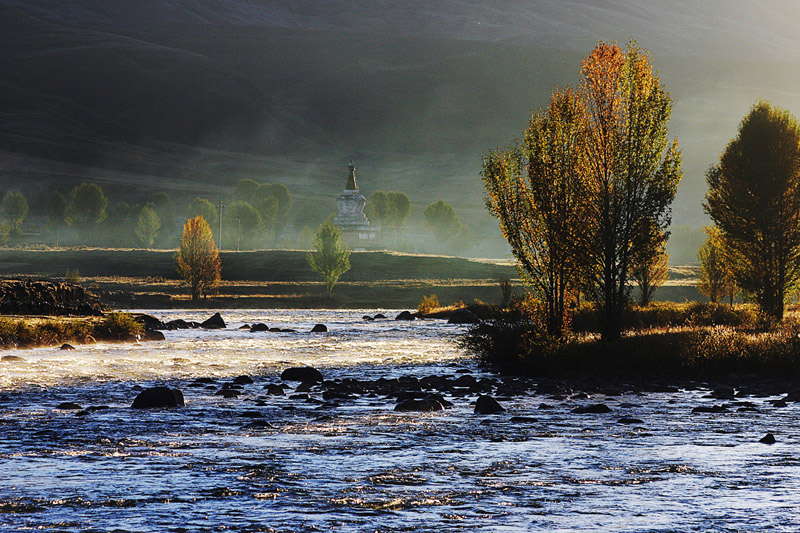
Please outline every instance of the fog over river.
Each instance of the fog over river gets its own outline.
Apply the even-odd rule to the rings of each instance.
[[[436,320],[361,320],[369,311],[248,310],[224,312],[228,329],[166,331],[166,342],[80,346],[70,352],[51,348],[2,352],[23,357],[23,361],[0,363],[0,531],[52,530],[57,531],[388,531],[797,531],[800,527],[799,403],[775,404],[778,396],[709,395],[710,389],[662,386],[651,392],[617,382],[585,392],[573,384],[501,377],[484,371],[454,343],[464,328]],[[184,391],[184,408],[134,410],[129,407],[141,388],[164,384]],[[454,405],[438,412],[395,412],[397,399],[429,393],[439,394]],[[311,364],[323,373],[326,382],[297,392],[298,382],[281,382],[282,369]],[[473,414],[475,399],[488,392],[507,410],[490,416]],[[208,318],[209,312],[151,311],[162,320]],[[297,333],[248,332],[237,327],[257,321]],[[611,412],[578,414],[573,409],[603,403]],[[328,325],[328,333],[307,333],[316,322]],[[773,446],[758,442],[769,431],[776,436]],[[721,406],[714,412],[692,412],[697,407]],[[240,392],[232,398],[217,394],[224,388]],[[65,401],[80,405],[75,409],[57,409]]]

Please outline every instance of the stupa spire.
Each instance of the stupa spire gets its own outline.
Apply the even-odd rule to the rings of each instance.
[[[349,164],[349,173],[347,182],[345,190],[349,190],[358,191],[358,187],[356,182],[355,173],[355,165],[352,160]]]

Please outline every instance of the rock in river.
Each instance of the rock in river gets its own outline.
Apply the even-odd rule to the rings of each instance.
[[[60,350],[72,350],[76,349],[71,345],[67,343],[64,343],[60,348]]]
[[[421,399],[408,399],[401,402],[395,406],[394,411],[401,412],[430,412],[443,410],[445,408],[438,399],[429,396]]]
[[[413,314],[406,310],[407,311],[403,311],[396,316],[394,320],[405,321],[412,321],[416,318]]]
[[[572,410],[573,413],[580,414],[597,414],[608,413],[612,411],[607,405],[600,403],[602,404],[595,404],[584,406],[579,407]]]
[[[268,325],[263,323],[256,323],[251,326],[250,329],[251,332],[265,332],[270,330],[268,329],[270,329]]]
[[[478,396],[474,410],[474,414],[492,414],[504,411],[506,410],[492,397],[487,395]]]
[[[448,324],[478,324],[480,321],[476,315],[471,311],[465,308],[463,308],[455,311],[451,314],[448,320]]]
[[[184,405],[184,398],[182,392],[177,389],[171,389],[165,386],[146,389],[137,395],[131,407],[136,408],[178,407]]]
[[[768,433],[758,441],[761,443],[766,444],[772,445],[771,444],[776,444],[776,439],[772,433]]]
[[[327,332],[328,330],[327,326],[323,324],[316,324],[311,330],[312,333],[321,332]]]
[[[223,329],[227,327],[219,312],[217,312],[211,317],[205,321],[200,324],[203,329]]]
[[[281,379],[285,381],[319,382],[323,381],[323,377],[320,371],[312,367],[292,367],[284,370],[281,375]]]

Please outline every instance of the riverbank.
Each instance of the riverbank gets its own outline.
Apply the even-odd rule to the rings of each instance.
[[[88,316],[84,317],[66,316],[0,316],[0,349],[19,348],[28,348],[77,344],[90,344],[98,342],[133,342],[141,340],[163,340],[163,335],[147,328],[143,322],[137,321],[133,315],[126,313],[110,313],[103,316]],[[70,348],[62,346],[63,350]]]
[[[332,299],[325,298],[324,284],[308,265],[305,250],[265,250],[246,252],[221,252],[222,282],[218,293],[200,302],[191,302],[175,271],[173,250],[88,249],[21,250],[0,248],[0,269],[6,277],[31,277],[62,279],[68,270],[79,272],[81,284],[100,296],[107,306],[123,309],[204,308],[208,309],[263,308],[347,309],[380,307],[399,308],[415,308],[424,297],[435,293],[443,305],[479,300],[489,303],[499,303],[502,297],[499,279],[509,279],[515,295],[525,293],[512,264],[501,260],[481,260],[444,256],[409,254],[385,251],[352,252],[351,269],[342,276]],[[703,299],[693,286],[697,271],[692,267],[677,267],[670,270],[670,281],[656,293],[656,299],[674,301]]]

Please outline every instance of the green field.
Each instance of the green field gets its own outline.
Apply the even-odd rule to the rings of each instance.
[[[406,254],[383,251],[353,252],[351,256],[352,269],[343,275],[331,301],[323,297],[324,289],[320,278],[309,268],[304,251],[264,250],[247,252],[221,252],[223,282],[218,295],[201,303],[201,307],[226,308],[303,308],[321,307],[362,308],[415,308],[424,295],[436,294],[443,305],[478,299],[488,303],[500,302],[501,294],[497,281],[502,277],[511,279],[516,294],[524,292],[514,267],[506,261],[478,260],[444,256]],[[108,306],[124,308],[199,307],[189,300],[186,288],[181,286],[174,267],[174,251],[114,249],[72,249],[36,250],[0,249],[0,273],[5,277],[63,278],[68,270],[78,270],[85,286],[98,293]],[[657,299],[675,301],[702,299],[693,286],[693,268],[672,269],[670,283],[657,292]]]

